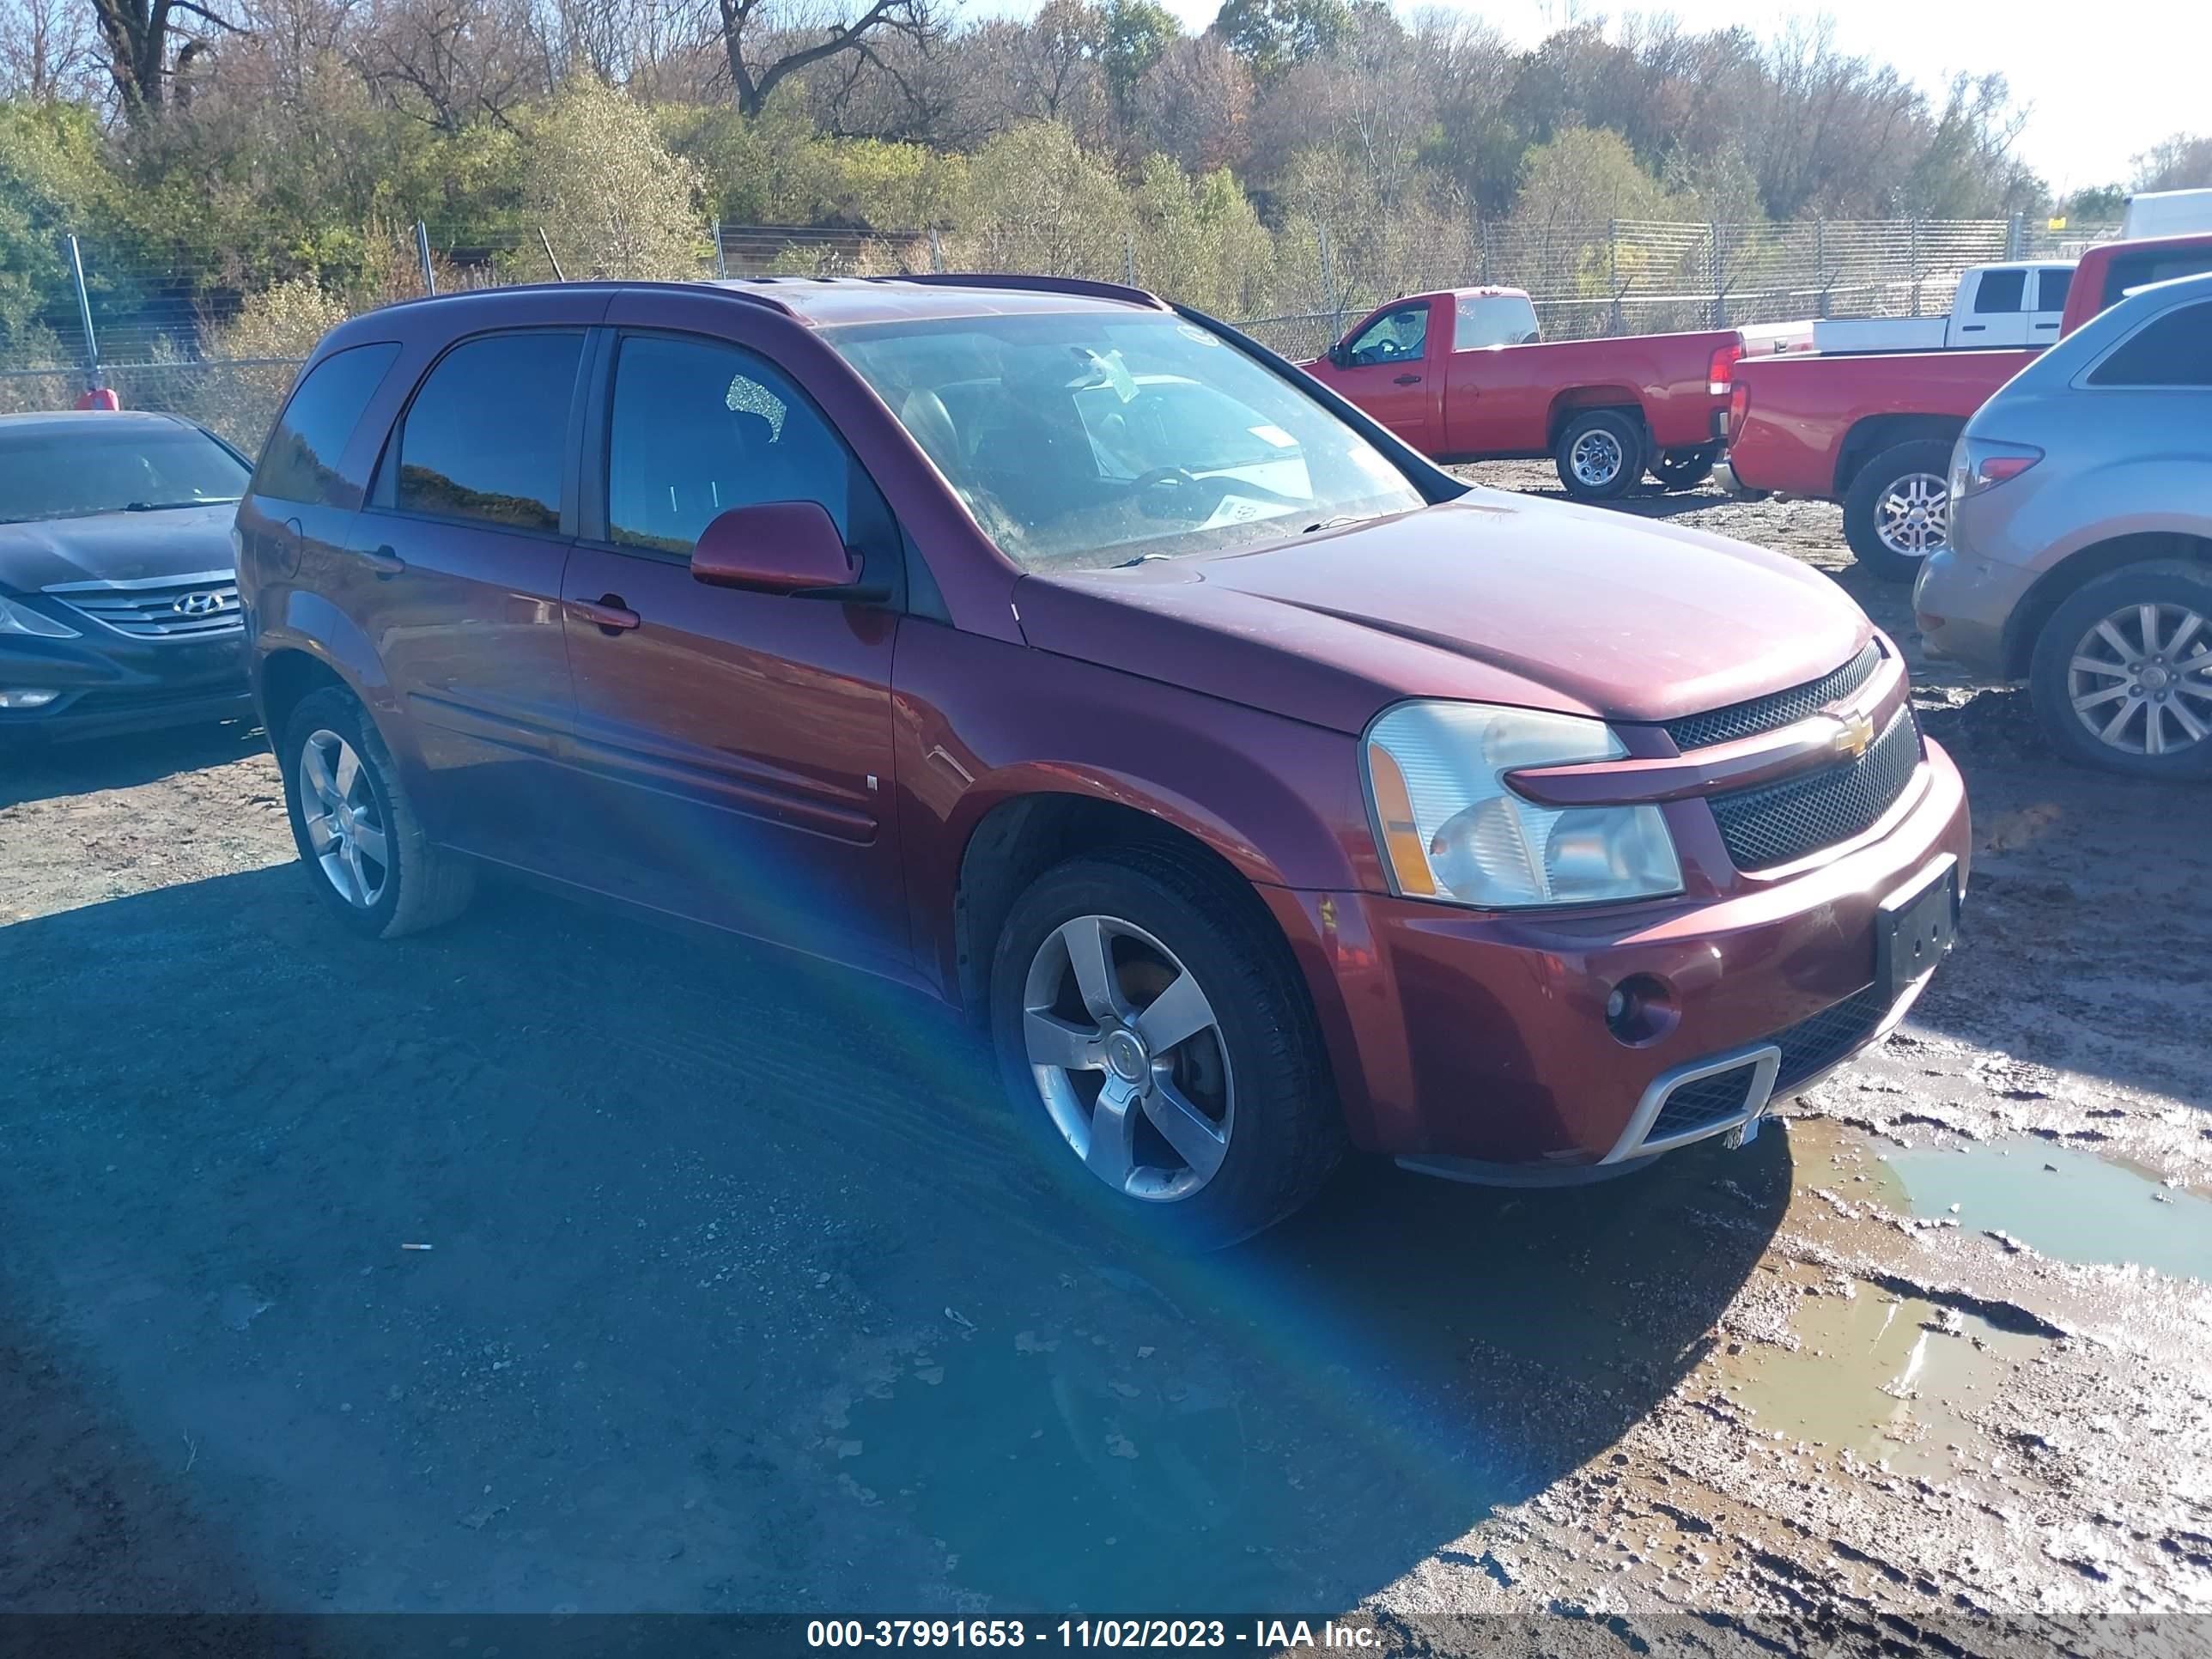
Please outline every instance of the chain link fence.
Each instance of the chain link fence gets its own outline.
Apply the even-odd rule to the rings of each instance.
[[[1379,216],[1336,230],[1303,221],[1271,234],[1251,225],[1225,239],[1205,227],[1115,227],[1073,219],[963,232],[708,225],[693,274],[702,277],[799,276],[998,270],[1130,283],[1214,310],[1286,356],[1315,357],[1369,309],[1401,294],[1472,285],[1515,286],[1531,294],[1546,338],[1564,339],[1833,317],[1932,315],[1948,311],[1960,274],[1971,265],[2008,259],[2069,258],[2116,230],[2086,227],[2059,235],[2014,221],[1810,221],[1777,224],[1489,222]],[[46,315],[79,313],[79,329],[52,324],[0,332],[0,410],[69,408],[90,385],[112,386],[124,407],[168,410],[200,421],[249,449],[258,445],[307,347],[348,307],[325,296],[271,320],[254,303],[270,294],[216,261],[87,258],[76,295],[57,295]],[[355,308],[424,293],[568,277],[546,239],[528,230],[490,234],[420,226],[364,233],[392,252]]]

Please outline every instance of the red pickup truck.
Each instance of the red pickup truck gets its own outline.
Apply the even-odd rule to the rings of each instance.
[[[1781,493],[1841,503],[1847,540],[1857,560],[1877,577],[1911,580],[1927,556],[1947,544],[1948,517],[1948,474],[1953,446],[1972,415],[2041,348],[1856,356],[1806,356],[1796,361],[1762,360],[1737,365],[1721,482],[1735,494]],[[2212,270],[2212,234],[2099,245],[2083,254],[2069,291],[2058,333],[2068,335],[2134,287]]]
[[[1553,457],[1566,491],[1583,500],[1610,500],[1625,494],[1649,471],[1667,488],[1690,488],[1707,477],[1719,454],[1735,365],[1748,353],[1771,352],[1797,343],[1790,331],[1725,330],[1541,343],[1529,297],[1519,289],[1476,287],[1396,299],[1363,319],[1321,359],[1301,367],[1418,448],[1443,463]]]

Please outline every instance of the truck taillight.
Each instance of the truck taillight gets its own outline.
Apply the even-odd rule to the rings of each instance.
[[[1717,397],[1729,395],[1733,383],[1735,365],[1745,356],[1743,345],[1739,342],[1717,348],[1711,354],[1709,364],[1709,394]]]
[[[1747,414],[1749,394],[1747,385],[1739,382],[1735,384],[1730,396],[1728,431],[1731,444],[1740,434]]]

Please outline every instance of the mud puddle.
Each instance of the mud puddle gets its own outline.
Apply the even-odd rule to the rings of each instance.
[[[1811,1285],[1790,1324],[1801,1345],[1796,1351],[1759,1343],[1719,1358],[1724,1393],[1733,1404],[1751,1414],[1754,1430],[1842,1451],[1903,1473],[1946,1477],[1975,1459],[1984,1442],[1971,1419],[2003,1388],[2006,1370],[2036,1351],[2039,1339],[2001,1331],[1981,1318],[1856,1282],[1831,1283],[1825,1288]]]
[[[1964,1230],[2002,1233],[2047,1256],[2076,1265],[2136,1265],[2212,1284],[2212,1199],[2171,1188],[2137,1170],[2077,1150],[2030,1141],[1971,1144],[1961,1150],[1882,1146],[1879,1164],[1895,1178],[1904,1207],[1922,1217],[1954,1218]]]

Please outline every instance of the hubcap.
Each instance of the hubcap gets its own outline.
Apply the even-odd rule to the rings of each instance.
[[[1595,429],[1578,437],[1570,453],[1570,466],[1578,482],[1587,487],[1601,488],[1610,484],[1620,473],[1625,459],[1621,444],[1612,433]]]
[[[2201,614],[2180,604],[2138,604],[2115,611],[2085,633],[2074,649],[2068,672],[2068,696],[2079,719],[2103,744],[2125,753],[2154,756],[2179,753],[2202,743],[2212,731],[2212,634]]]
[[[373,908],[382,895],[390,875],[387,832],[358,755],[342,736],[320,728],[307,738],[301,753],[299,775],[302,815],[311,849],[321,870],[339,896],[358,908]]]
[[[1073,919],[1046,938],[1035,956],[1025,983],[1024,1023],[1026,1051],[1042,1103],[1063,1138],[1093,1175],[1119,1192],[1152,1202],[1182,1200],[1203,1188],[1222,1167],[1233,1124],[1233,1085],[1218,1017],[1197,981],[1175,955],[1149,933],[1119,918],[1087,915]]]
[[[1882,498],[1875,514],[1877,538],[1892,553],[1920,559],[1943,548],[1948,543],[1948,489],[1945,479],[1932,474],[1911,474],[1896,480]]]

